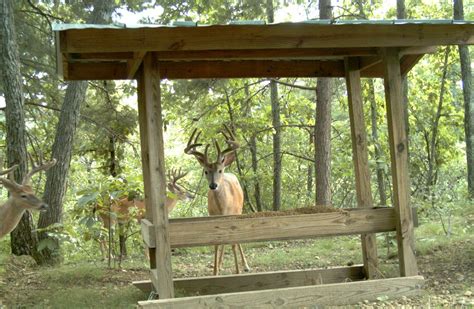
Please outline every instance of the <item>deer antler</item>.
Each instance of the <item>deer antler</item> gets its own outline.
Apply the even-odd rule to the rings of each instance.
[[[234,135],[228,126],[224,124],[224,130],[220,132],[224,135],[226,143],[228,144],[228,147],[221,152],[220,148],[217,142],[215,141],[214,141],[217,151],[217,157],[219,162],[226,154],[227,154],[236,150],[240,147],[240,145],[236,140],[236,139]]]
[[[208,164],[208,157],[207,153],[208,153],[209,144],[207,144],[205,148],[205,152],[203,153],[196,150],[196,147],[202,146],[203,144],[198,142],[198,140],[202,132],[200,131],[196,136],[197,129],[198,128],[194,129],[190,138],[184,151],[185,153],[190,155],[194,155],[197,159],[205,164]]]
[[[32,176],[36,173],[41,171],[45,171],[47,170],[56,164],[57,160],[55,159],[35,167],[25,176],[22,182],[22,185],[29,185]]]
[[[184,177],[189,173],[187,172],[183,172],[182,173],[181,168],[177,169],[179,170],[173,169],[172,168],[170,172],[168,172],[168,177],[173,184],[177,184],[175,183],[180,179]]]

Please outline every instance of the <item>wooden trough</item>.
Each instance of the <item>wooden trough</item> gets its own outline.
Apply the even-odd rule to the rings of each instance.
[[[467,22],[442,22],[430,24],[412,21],[377,24],[355,21],[350,24],[332,24],[328,21],[263,25],[221,25],[197,27],[127,27],[84,25],[60,25],[55,28],[59,73],[67,80],[110,79],[136,79],[138,83],[138,103],[142,159],[147,213],[142,225],[143,237],[150,251],[150,280],[134,283],[143,290],[156,292],[161,299],[139,302],[140,307],[181,308],[201,308],[231,306],[296,306],[337,305],[354,303],[365,299],[372,300],[380,296],[394,297],[419,293],[424,279],[419,275],[415,255],[412,212],[410,207],[407,144],[402,97],[402,77],[427,53],[433,52],[439,45],[474,44],[474,25]],[[245,78],[250,77],[345,77],[347,87],[358,208],[339,212],[256,218],[233,218],[223,217],[168,219],[165,207],[165,169],[160,87],[160,79],[227,78]],[[310,238],[337,235],[361,235],[363,265],[314,270],[274,272],[213,277],[174,279],[171,264],[171,248],[227,243]],[[361,87],[361,77],[384,77],[394,200],[394,208],[373,208]],[[399,278],[371,280],[378,273],[375,233],[396,231],[400,274]],[[198,296],[174,298],[176,289]]]

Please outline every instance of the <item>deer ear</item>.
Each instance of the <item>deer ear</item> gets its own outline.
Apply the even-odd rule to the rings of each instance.
[[[236,157],[235,152],[232,152],[228,154],[223,158],[221,163],[226,167],[230,165],[234,162]]]
[[[199,157],[196,157],[197,160],[203,168],[207,167],[206,162],[206,160]]]
[[[167,183],[167,187],[169,191],[173,192],[174,191],[174,187],[172,183]]]

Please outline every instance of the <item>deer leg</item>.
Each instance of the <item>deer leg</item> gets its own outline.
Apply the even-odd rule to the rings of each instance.
[[[242,260],[242,263],[244,267],[244,271],[247,272],[251,271],[250,270],[250,267],[249,267],[244,253],[242,248],[240,244],[237,244],[237,245],[239,249]]]
[[[238,259],[237,252],[237,245],[235,244],[232,245],[232,249],[234,256],[234,260],[236,269],[236,273],[239,274],[240,272]]]
[[[224,258],[225,250],[224,251],[225,245],[221,245],[221,249],[219,257],[219,260],[218,267],[220,271],[222,268]]]
[[[214,265],[213,275],[216,276],[217,276],[219,271],[219,261],[218,257],[219,253],[219,245],[215,245],[214,263]]]

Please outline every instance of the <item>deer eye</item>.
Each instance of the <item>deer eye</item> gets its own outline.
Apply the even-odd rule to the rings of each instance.
[[[219,170],[219,173],[222,173],[222,170]]]
[[[206,176],[208,173],[208,171],[205,171]]]
[[[28,197],[27,194],[21,194],[21,198],[26,199]]]

